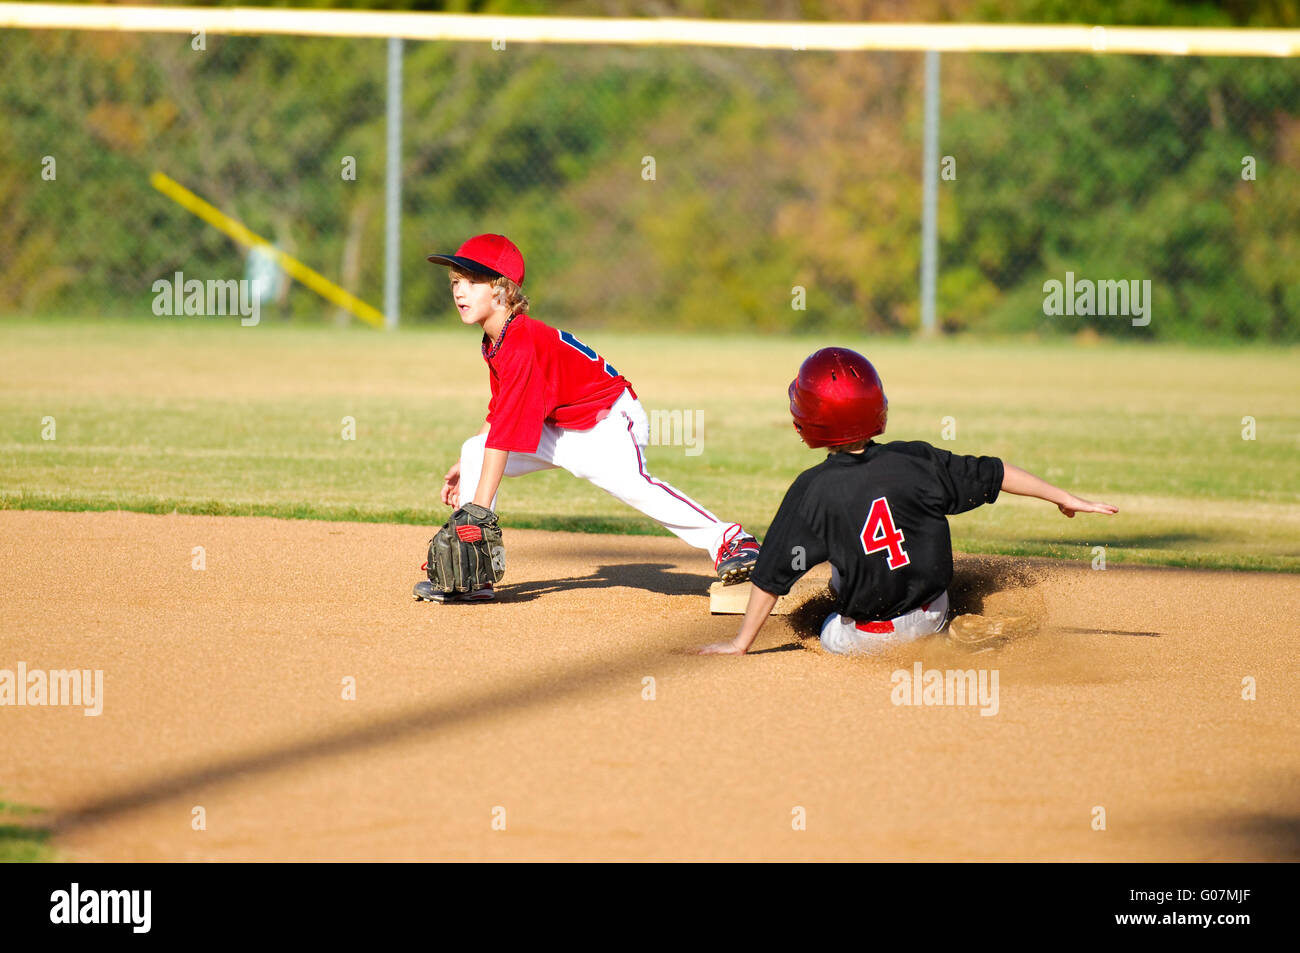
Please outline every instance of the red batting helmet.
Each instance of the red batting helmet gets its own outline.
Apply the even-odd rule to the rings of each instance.
[[[849,444],[868,439],[884,432],[887,418],[887,402],[879,376],[870,362],[860,354],[847,348],[831,347],[814,352],[801,365],[798,375],[789,387],[790,408],[795,428],[808,446],[813,448]]]

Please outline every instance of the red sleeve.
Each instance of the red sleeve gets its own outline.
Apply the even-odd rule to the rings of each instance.
[[[486,442],[486,448],[518,452],[534,453],[538,447],[546,414],[544,374],[538,368],[531,342],[526,335],[518,335],[508,339],[492,361],[499,377],[491,404],[488,420],[491,426]]]

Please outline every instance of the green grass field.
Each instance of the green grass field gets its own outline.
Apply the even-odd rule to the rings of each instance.
[[[958,550],[1092,559],[1092,546],[1105,545],[1107,561],[1300,572],[1300,349],[1243,348],[1216,351],[1071,341],[1001,343],[956,339],[929,341],[652,335],[593,330],[579,335],[631,379],[647,409],[703,411],[702,453],[692,456],[681,446],[652,446],[648,452],[652,472],[762,535],[792,478],[823,458],[802,446],[790,426],[785,390],[803,356],[832,342],[861,349],[878,365],[890,399],[889,439],[923,439],[956,452],[998,455],[1085,496],[1117,504],[1120,516],[1065,519],[1047,504],[1010,497],[951,520]],[[482,420],[489,391],[475,333],[458,327],[387,334],[366,329],[240,327],[234,319],[184,318],[131,323],[0,321],[0,506],[7,508],[130,510],[440,524],[447,511],[436,501],[442,475]],[[657,534],[658,527],[595,488],[560,471],[506,482],[498,504],[505,526]],[[356,440],[343,440],[344,417],[356,418]],[[1256,439],[1243,440],[1243,417],[1255,419]],[[944,418],[952,418],[956,438],[944,439]]]
[[[45,813],[42,809],[12,803],[0,800],[0,863],[19,862],[49,862],[57,859],[54,850],[49,844],[49,830],[26,824],[11,824],[10,820],[29,817]]]

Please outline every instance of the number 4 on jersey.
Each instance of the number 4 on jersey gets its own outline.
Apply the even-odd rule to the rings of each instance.
[[[909,565],[911,559],[901,545],[904,541],[904,534],[896,527],[886,497],[879,497],[872,501],[869,513],[862,531],[861,538],[864,550],[867,555],[883,550],[888,550],[888,567],[891,571]]]

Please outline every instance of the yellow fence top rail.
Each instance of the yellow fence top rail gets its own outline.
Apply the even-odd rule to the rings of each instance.
[[[1171,28],[1068,25],[778,22],[668,18],[594,18],[474,15],[243,7],[163,7],[116,5],[76,5],[0,2],[0,27],[190,33],[200,30],[216,34],[278,34],[349,37],[397,37],[415,40],[497,41],[528,43],[667,45],[816,50],[927,50],[965,52],[1078,52],[1177,55],[1267,56],[1286,57],[1300,55],[1300,30],[1229,28]]]

